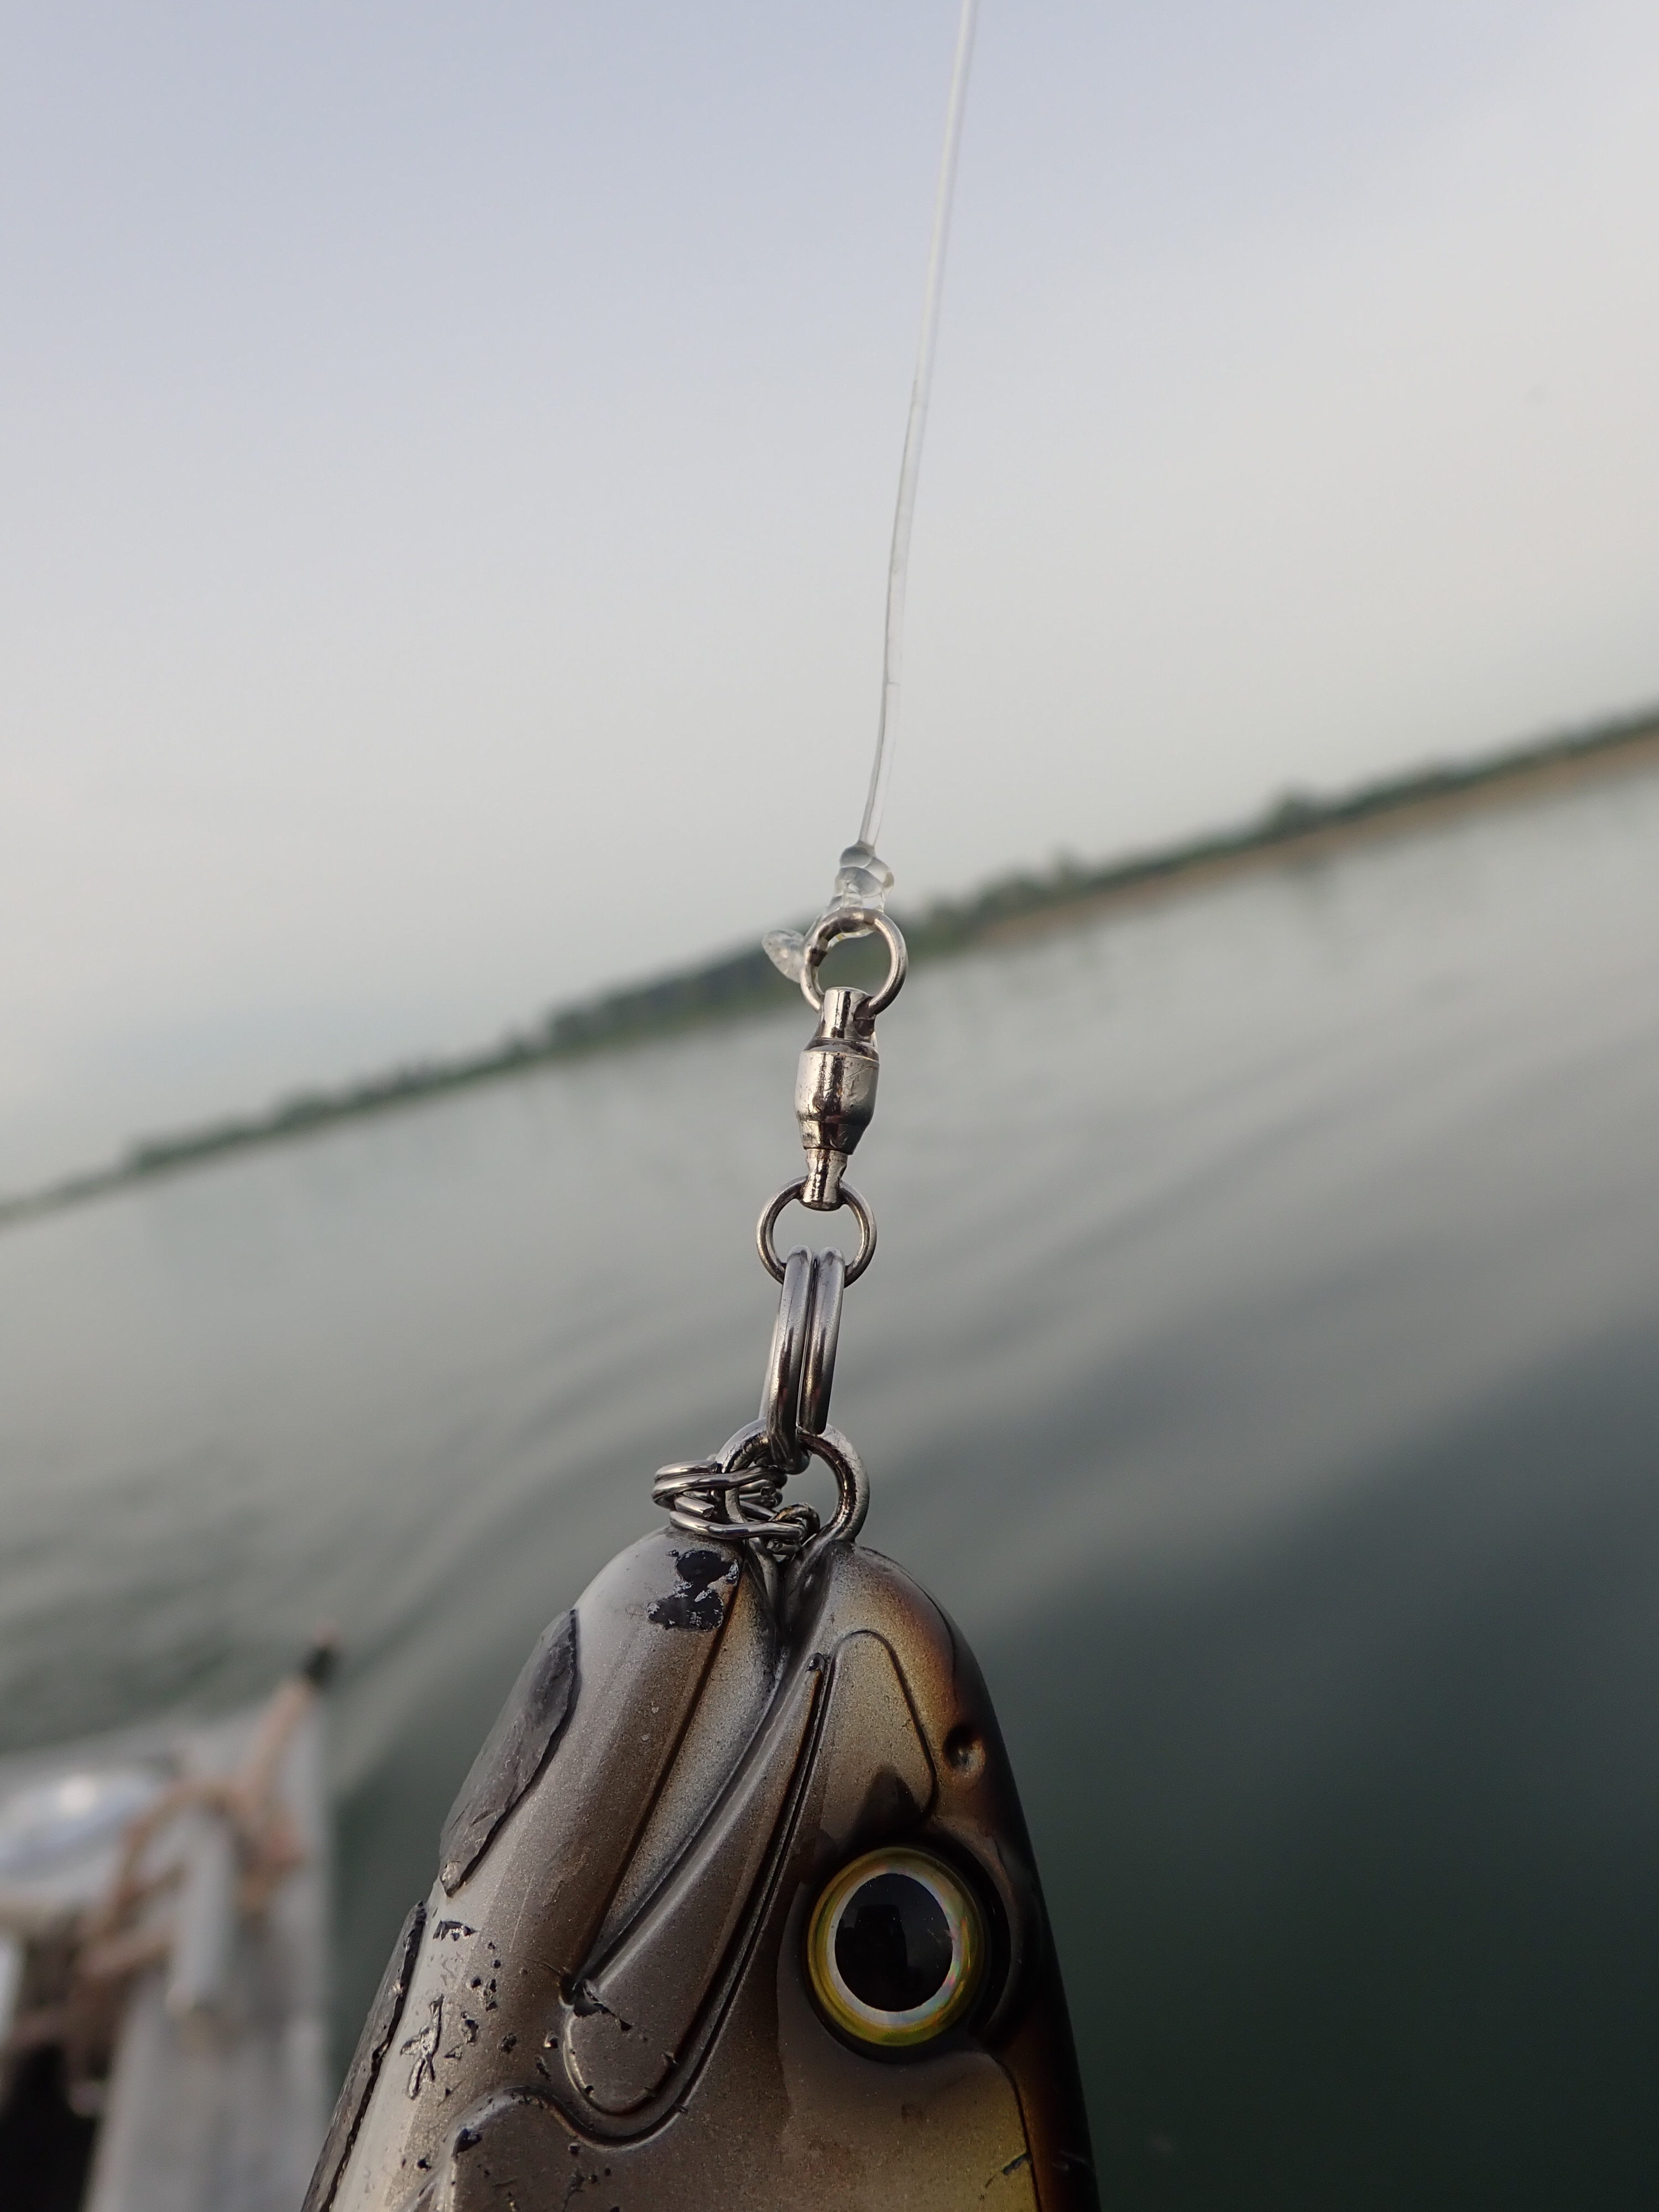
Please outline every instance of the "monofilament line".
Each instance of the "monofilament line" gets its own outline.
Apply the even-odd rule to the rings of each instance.
[[[879,830],[894,748],[902,654],[907,573],[920,465],[932,378],[949,227],[977,10],[977,0],[963,0],[939,179],[916,363],[903,448],[890,550],[886,601],[882,686],[875,750],[859,842],[872,848]]]

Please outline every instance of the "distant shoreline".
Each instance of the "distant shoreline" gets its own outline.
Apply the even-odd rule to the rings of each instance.
[[[1043,875],[1014,874],[965,896],[901,916],[914,962],[941,957],[1042,929],[1069,926],[1112,907],[1194,889],[1249,868],[1302,862],[1493,804],[1533,798],[1591,777],[1659,767],[1659,708],[1490,755],[1467,765],[1437,768],[1371,783],[1331,799],[1291,795],[1250,824],[1092,867],[1066,861]],[[537,1025],[476,1053],[416,1062],[342,1086],[297,1094],[262,1112],[134,1143],[118,1161],[0,1200],[0,1225],[34,1217],[237,1152],[441,1096],[454,1090],[710,1023],[747,1018],[787,1005],[797,994],[757,946],[555,1010]]]

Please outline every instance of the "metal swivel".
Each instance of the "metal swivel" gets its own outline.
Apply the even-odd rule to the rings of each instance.
[[[856,988],[839,987],[825,991],[818,1028],[801,1054],[796,1084],[795,1109],[808,1164],[799,1202],[814,1211],[835,1210],[840,1204],[841,1181],[849,1158],[873,1116],[879,1073],[870,994]]]

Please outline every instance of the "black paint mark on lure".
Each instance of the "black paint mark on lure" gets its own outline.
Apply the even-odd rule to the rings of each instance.
[[[729,1553],[700,1547],[674,1553],[674,1561],[681,1580],[678,1589],[653,1602],[648,1609],[649,1620],[660,1626],[704,1632],[720,1628],[726,1613],[716,1587],[734,1581],[738,1569]]]
[[[500,1827],[536,1779],[563,1731],[574,1705],[577,1686],[576,1627],[574,1612],[567,1612],[549,1626],[523,1670],[465,1782],[446,1823],[441,1843],[441,1876],[446,1893],[453,1893],[480,1859]]]
[[[374,2001],[353,2066],[341,2090],[324,2148],[301,2212],[328,2212],[383,2063],[397,2032],[428,1918],[424,1903],[413,1906],[403,1925]]]
[[[614,2021],[620,2033],[625,2034],[632,2033],[632,2024],[623,2018],[597,1996],[590,1982],[585,1979],[575,1984],[569,1999],[572,2011],[579,2018],[587,2018],[600,2014]]]

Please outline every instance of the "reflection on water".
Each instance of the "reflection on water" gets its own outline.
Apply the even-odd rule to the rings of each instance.
[[[879,1261],[849,1297],[836,1412],[873,1468],[872,1540],[920,1571],[975,1641],[1000,1704],[1058,1922],[1109,2203],[1133,2208],[1630,2207],[1659,2195],[1659,781],[1627,781],[1282,872],[921,973],[884,1030],[884,1109],[859,1164],[883,1222]],[[325,1617],[351,1654],[336,1713],[343,1899],[339,2009],[349,2041],[461,1772],[536,1632],[650,1515],[653,1467],[712,1447],[752,1409],[775,1297],[747,1240],[758,1200],[792,1170],[794,1018],[594,1060],[242,1159],[0,1237],[0,1730],[8,1747],[259,1688]]]

